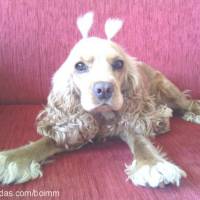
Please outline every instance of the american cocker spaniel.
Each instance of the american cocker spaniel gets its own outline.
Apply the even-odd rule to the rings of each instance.
[[[186,177],[186,173],[179,167],[167,159],[166,156],[153,146],[148,137],[153,135],[162,134],[170,130],[169,120],[172,115],[173,111],[183,114],[186,119],[192,119],[193,122],[200,123],[200,106],[199,102],[188,97],[182,92],[160,72],[141,62],[127,54],[120,46],[111,40],[122,26],[122,21],[118,19],[107,19],[105,26],[106,39],[95,37],[87,37],[93,22],[93,13],[89,12],[83,16],[78,18],[77,25],[83,37],[73,48],[65,62],[57,71],[53,77],[51,91],[48,97],[48,102],[45,108],[39,114],[37,118],[37,132],[43,136],[40,140],[19,148],[0,152],[0,182],[3,184],[17,183],[22,183],[38,177],[42,176],[41,165],[47,158],[59,152],[76,150],[94,140],[117,136],[127,143],[134,156],[134,159],[131,165],[126,167],[125,171],[129,179],[136,185],[155,187],[161,187],[167,184],[174,184],[178,186],[182,177]]]

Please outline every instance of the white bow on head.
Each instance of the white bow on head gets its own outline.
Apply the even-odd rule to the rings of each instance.
[[[81,33],[83,38],[87,38],[88,36],[88,34],[92,26],[93,22],[93,16],[94,16],[93,12],[87,12],[85,15],[78,17],[77,21],[77,25],[79,30]]]
[[[107,39],[111,40],[118,32],[122,27],[123,23],[123,21],[119,19],[113,19],[109,18],[109,20],[108,18],[105,24],[105,28],[104,26],[105,33],[107,37]]]
[[[88,34],[92,26],[93,22],[94,13],[92,12],[88,12],[82,16],[78,17],[77,22],[77,26],[79,30],[80,31],[83,38],[87,38],[88,36]],[[114,19],[111,18],[107,19],[105,24],[104,29],[107,39],[110,40],[115,36],[122,27],[123,23],[123,21],[119,19]]]

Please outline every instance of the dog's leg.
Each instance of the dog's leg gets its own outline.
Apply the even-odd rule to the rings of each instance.
[[[64,149],[57,147],[54,141],[51,139],[47,137],[43,137],[43,138],[35,142],[33,142],[27,145],[14,149],[1,152],[0,153],[0,183],[5,184],[15,183],[16,184],[25,182],[29,180],[34,179],[42,175],[41,167],[41,163],[43,162],[49,157],[57,153],[64,151]]]
[[[128,180],[129,178],[135,185],[155,187],[162,187],[167,184],[174,184],[178,186],[179,186],[181,177],[186,177],[186,173],[184,171],[174,164],[168,161],[162,153],[154,147],[148,139],[141,135],[126,134],[122,134],[121,137],[128,145],[133,153],[135,158],[133,162],[130,166],[126,166],[126,170],[125,171],[128,176]]]
[[[154,119],[152,119],[153,134],[154,132],[156,135],[161,134],[163,134],[170,131],[170,117],[172,117],[172,111],[173,113],[172,109],[171,109],[165,105],[159,105],[159,108],[158,106],[157,110],[154,115]]]
[[[166,104],[176,112],[182,115],[185,120],[200,124],[200,101],[189,98],[182,92],[170,81],[160,73],[157,73],[152,83],[152,88],[151,86],[152,93],[157,94],[156,96],[157,96],[158,103],[162,104]]]

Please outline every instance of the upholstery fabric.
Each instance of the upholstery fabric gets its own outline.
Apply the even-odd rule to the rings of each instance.
[[[198,78],[200,73],[199,61],[200,53],[199,49],[200,43],[200,5],[198,0],[134,0],[80,0],[76,1],[68,0],[33,0],[29,1],[25,0],[0,0],[0,103],[5,104],[40,103],[45,101],[49,91],[51,78],[56,69],[64,62],[70,50],[80,38],[80,34],[76,27],[76,17],[91,10],[95,11],[95,21],[91,35],[106,37],[103,30],[105,21],[108,17],[116,17],[124,19],[124,27],[116,37],[115,41],[119,42],[130,54],[162,71],[182,89],[190,89],[195,97],[200,97],[200,79]]]
[[[133,186],[131,182],[126,182],[126,176],[124,172],[125,167],[125,163],[130,164],[132,160],[130,151],[125,143],[117,140],[108,141],[102,144],[92,144],[80,150],[67,154],[55,156],[55,161],[43,167],[44,174],[42,178],[31,182],[16,186],[0,186],[0,191],[32,191],[33,189],[39,191],[51,190],[53,191],[58,190],[60,194],[59,198],[52,198],[52,199],[71,200],[134,200],[132,199],[149,200],[197,200],[200,196],[200,178],[199,171],[200,161],[199,157],[200,147],[200,142],[199,138],[200,126],[188,123],[178,119],[172,119],[172,132],[158,137],[154,139],[155,143],[163,146],[164,151],[168,152],[170,158],[182,167],[187,171],[188,177],[181,182],[181,187],[169,186],[164,189],[151,189]],[[38,111],[43,108],[39,106],[0,106],[0,131],[1,135],[0,148],[13,148],[39,138],[35,133],[34,123]],[[27,200],[27,197],[21,197],[20,200]],[[37,198],[40,199],[51,199],[50,197]],[[13,199],[5,197],[1,199]]]

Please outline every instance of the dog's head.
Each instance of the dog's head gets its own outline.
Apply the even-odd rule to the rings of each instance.
[[[56,73],[53,79],[53,90],[59,97],[59,93],[63,94],[67,98],[73,98],[71,96],[75,93],[79,95],[81,107],[85,110],[91,112],[103,112],[112,110],[116,111],[120,110],[124,102],[124,93],[129,88],[133,89],[137,86],[139,77],[136,69],[133,65],[134,61],[130,56],[128,56],[122,48],[110,39],[118,32],[123,23],[119,20],[107,20],[105,27],[105,31],[108,39],[103,39],[96,37],[87,37],[87,35],[92,23],[91,16],[91,12],[80,19],[79,17],[77,24],[83,36],[83,37],[74,47],[71,51],[66,61]],[[68,103],[72,103],[75,99],[65,102]],[[83,23],[85,27],[82,27]],[[108,31],[110,27],[111,31]]]

